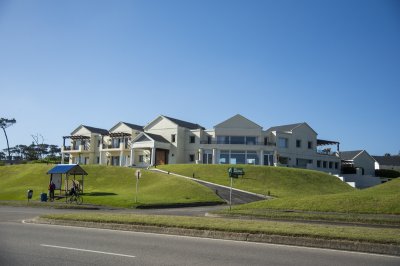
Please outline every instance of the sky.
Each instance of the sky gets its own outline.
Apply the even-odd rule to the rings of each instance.
[[[396,0],[261,0],[141,0],[109,0],[0,0],[0,117],[16,119],[17,123],[7,129],[10,146],[33,143],[32,135],[41,135],[48,144],[63,145],[62,136],[67,136],[81,124],[108,129],[121,121],[145,126],[160,114],[199,124],[208,129],[237,114],[242,115],[266,129],[273,126],[303,122],[307,122],[318,134],[318,138],[339,141],[341,150],[365,150],[372,155],[396,154],[400,153],[400,1]],[[4,135],[0,132],[0,149],[7,148]]]

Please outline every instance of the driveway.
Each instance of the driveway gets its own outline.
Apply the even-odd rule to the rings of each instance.
[[[267,199],[271,199],[273,197],[270,197],[238,189],[232,188],[232,205],[243,204]],[[225,186],[193,178],[173,173],[169,173],[170,174],[192,180],[213,190],[217,195],[228,203],[230,199],[230,187]],[[163,170],[155,169],[150,170],[160,172],[168,174],[168,172]]]

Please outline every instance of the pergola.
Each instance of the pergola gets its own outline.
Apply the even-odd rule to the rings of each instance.
[[[339,153],[339,150],[340,142],[327,140],[317,139],[317,146],[333,145],[337,145],[337,150]]]
[[[88,173],[84,171],[84,169],[77,164],[58,164],[53,168],[46,173],[51,175],[50,176],[49,184],[52,180],[55,185],[56,185],[56,189],[59,189],[61,195],[62,187],[62,178],[64,174],[65,176],[65,184],[64,189],[66,194],[69,189],[68,186],[68,181],[70,176],[73,176],[73,181],[76,181],[76,176],[81,176],[81,179],[80,188],[83,193],[84,185],[84,176],[89,174],[86,174]]]

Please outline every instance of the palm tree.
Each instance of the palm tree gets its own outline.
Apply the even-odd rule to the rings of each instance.
[[[14,119],[0,118],[0,127],[2,128],[5,135],[6,140],[7,144],[8,154],[8,158],[11,162],[11,157],[9,144],[7,134],[5,129],[10,126],[16,123],[16,120]]]

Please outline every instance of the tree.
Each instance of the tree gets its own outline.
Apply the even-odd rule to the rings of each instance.
[[[0,127],[2,128],[5,135],[6,140],[7,144],[8,154],[8,159],[11,160],[11,156],[10,151],[8,138],[5,129],[12,125],[16,123],[16,120],[14,119],[0,118]]]

